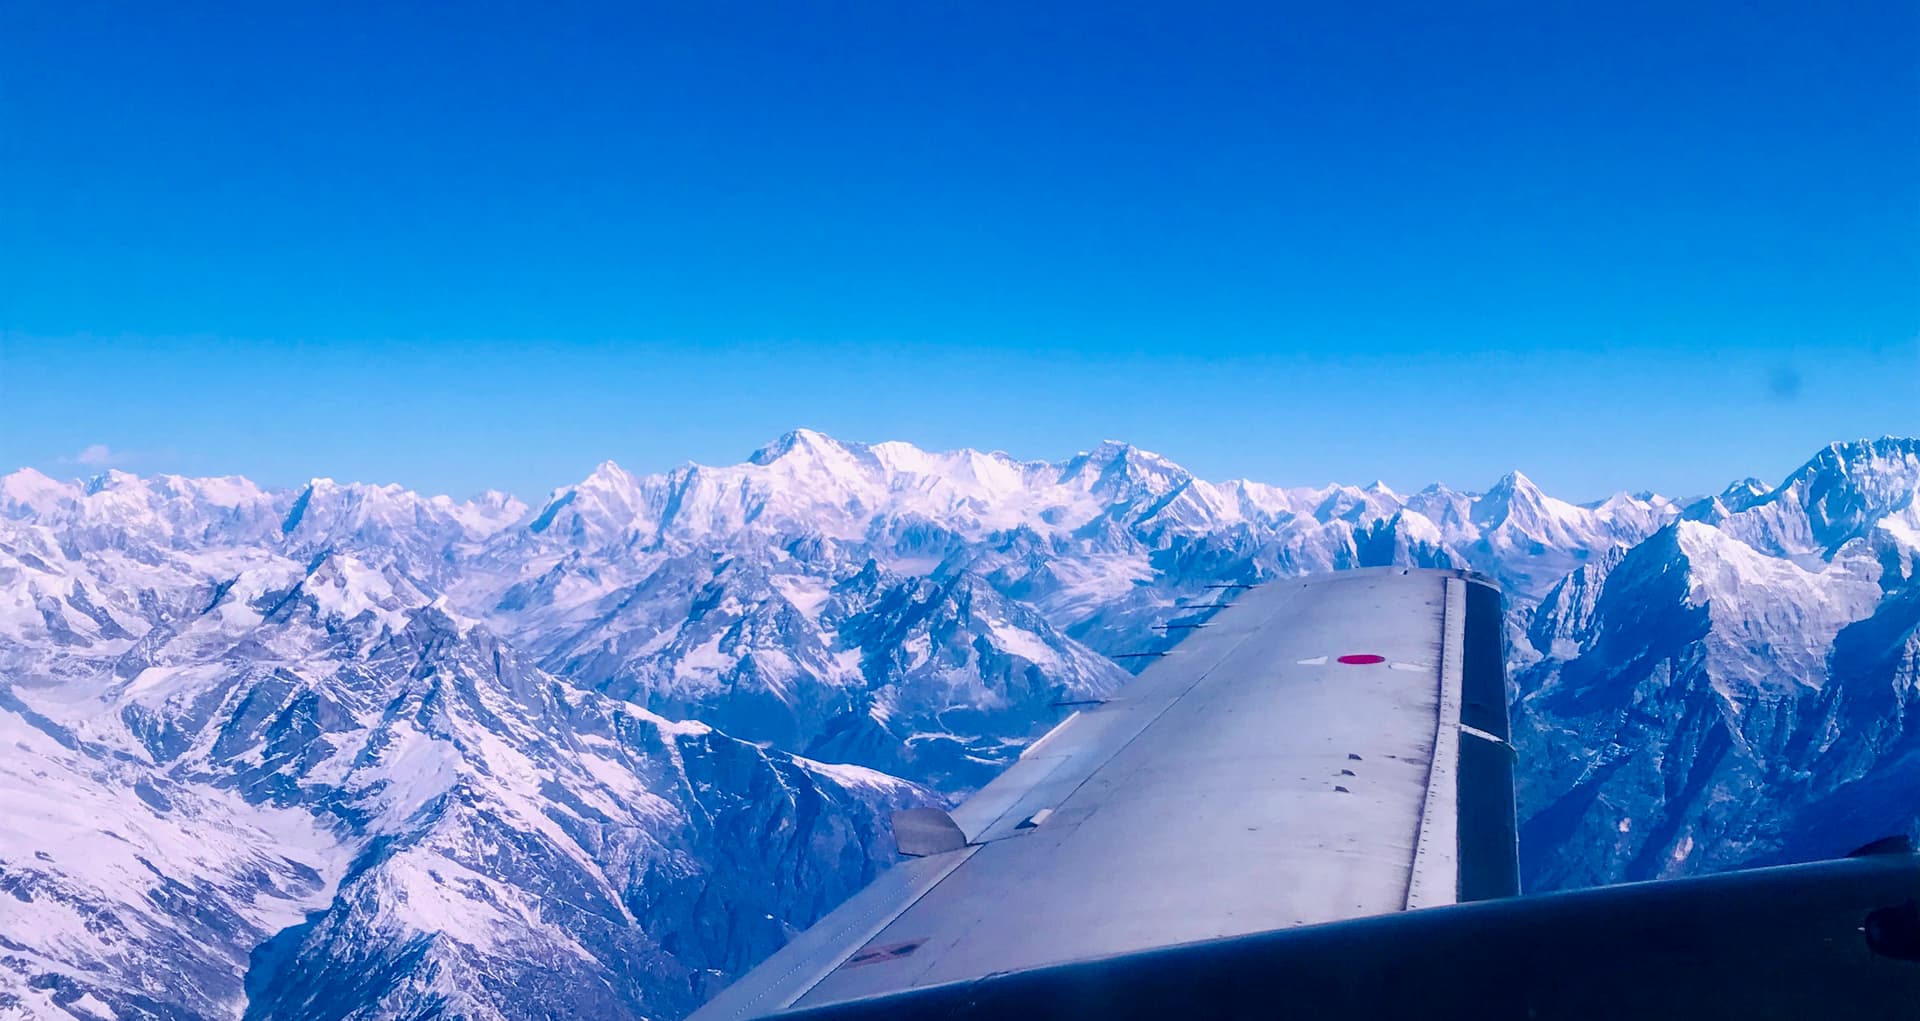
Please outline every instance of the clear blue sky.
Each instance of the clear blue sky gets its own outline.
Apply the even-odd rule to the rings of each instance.
[[[0,7],[0,470],[27,464],[70,477],[108,460],[140,472],[243,473],[280,485],[323,474],[464,494],[492,485],[533,497],[611,457],[637,470],[736,460],[788,427],[1060,458],[1110,435],[1160,450],[1208,477],[1482,486],[1513,465],[1572,498],[1628,487],[1700,492],[1749,473],[1774,479],[1830,439],[1920,431],[1920,17],[1913,3],[1338,4],[531,4],[440,6],[15,2]]]

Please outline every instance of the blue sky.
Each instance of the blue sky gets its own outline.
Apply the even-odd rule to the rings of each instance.
[[[323,474],[464,495],[491,485],[534,496],[611,458],[637,470],[736,460],[787,428],[1059,458],[1111,436],[1160,450],[1207,477],[1483,486],[1514,465],[1570,498],[1640,487],[1696,493],[1749,473],[1775,479],[1830,439],[1920,431],[1920,15],[1910,3],[1034,5],[998,4],[494,4],[459,16],[401,5],[93,5],[26,1],[0,11],[9,57],[0,63],[0,469],[27,464],[70,477],[109,461],[140,472],[243,473],[280,485]]]

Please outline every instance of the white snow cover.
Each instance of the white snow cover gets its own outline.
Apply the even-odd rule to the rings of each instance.
[[[1831,446],[1777,487],[1743,482],[1704,502],[1623,493],[1584,506],[1549,496],[1519,471],[1478,492],[1201,481],[1167,458],[1112,440],[1051,464],[972,450],[930,453],[904,443],[857,444],[798,429],[737,464],[638,477],[609,462],[533,507],[496,492],[465,501],[327,478],[279,491],[243,479],[107,474],[66,483],[26,469],[0,478],[0,827],[0,894],[0,968],[0,1013],[127,1017],[149,995],[193,1016],[239,1017],[253,950],[309,920],[299,953],[320,964],[360,947],[380,962],[417,962],[368,1016],[439,1006],[476,1017],[538,1016],[564,994],[599,1014],[684,1012],[720,969],[767,950],[886,860],[885,811],[932,796],[887,769],[964,794],[1061,719],[1058,702],[1105,695],[1127,676],[1107,655],[1165,641],[1149,629],[1216,597],[1206,583],[1379,563],[1464,565],[1497,576],[1514,599],[1517,660],[1546,673],[1603,656],[1609,574],[1633,551],[1669,557],[1634,569],[1674,580],[1671,615],[1705,611],[1706,634],[1629,682],[1654,693],[1696,660],[1732,719],[1839,684],[1827,666],[1838,633],[1883,611],[1920,556],[1919,461],[1909,440]],[[1636,804],[1602,821],[1621,842],[1672,834],[1650,861],[1712,861],[1707,830],[1662,825],[1659,805]],[[1630,732],[1566,754],[1586,783]],[[1762,755],[1757,727],[1738,729],[1743,754]],[[1612,678],[1610,661],[1573,678]]]
[[[1714,623],[1708,650],[1717,683],[1727,695],[1747,695],[1746,689],[1801,685],[1818,688],[1827,677],[1823,654],[1842,628],[1871,614],[1882,596],[1879,565],[1870,557],[1850,557],[1809,570],[1790,560],[1770,557],[1708,525],[1685,520],[1677,525],[1679,546],[1688,563],[1688,602],[1707,607]],[[1790,644],[1776,640],[1779,635],[1794,636]]]

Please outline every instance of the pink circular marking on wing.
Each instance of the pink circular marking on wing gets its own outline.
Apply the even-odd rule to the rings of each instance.
[[[1348,654],[1337,657],[1337,663],[1349,665],[1370,665],[1385,662],[1385,658],[1379,655],[1371,654]]]

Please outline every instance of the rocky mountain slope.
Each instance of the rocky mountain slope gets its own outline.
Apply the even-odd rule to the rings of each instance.
[[[466,502],[326,479],[279,491],[238,480],[108,474],[69,484],[24,469],[0,480],[0,798],[0,1015],[104,1017],[678,1017],[892,861],[887,812],[976,788],[1080,700],[1125,681],[1112,655],[1169,641],[1153,629],[1214,582],[1387,563],[1471,566],[1508,587],[1526,880],[1537,889],[1829,854],[1915,824],[1920,725],[1916,723],[1920,443],[1892,439],[1830,446],[1774,488],[1750,479],[1697,502],[1623,494],[1589,506],[1555,500],[1517,472],[1481,493],[1206,482],[1156,454],[1110,442],[1058,463],[841,442],[800,429],[736,464],[637,477],[610,463],[532,506],[495,493]]]
[[[1524,763],[1521,794],[1523,867],[1530,887],[1584,885],[1837,854],[1893,832],[1919,833],[1920,726],[1911,712],[1920,693],[1920,586],[1915,583],[1915,558],[1920,549],[1920,443],[1892,439],[1829,446],[1772,491],[1742,482],[1631,548],[1594,560],[1556,585],[1536,609],[1516,609],[1526,628],[1511,656]]]

